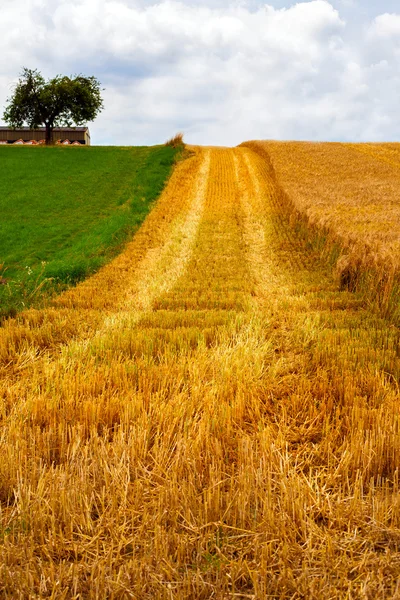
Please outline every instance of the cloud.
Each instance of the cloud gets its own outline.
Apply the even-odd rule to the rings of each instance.
[[[388,47],[382,48],[382,39],[396,38],[395,19],[382,15],[365,28],[356,42],[346,36],[346,24],[338,9],[326,0],[300,2],[286,8],[278,8],[259,2],[190,2],[161,0],[157,3],[143,0],[16,0],[12,3],[0,0],[0,7],[4,32],[0,39],[0,53],[8,58],[0,69],[0,105],[8,94],[7,85],[16,78],[21,66],[38,67],[47,75],[81,72],[98,76],[105,86],[105,110],[91,127],[95,143],[126,144],[159,143],[179,130],[185,131],[187,140],[194,143],[235,144],[249,138],[362,139],[366,134],[378,138],[400,128],[391,103],[376,88],[378,81],[388,94],[390,64],[383,65]],[[368,45],[372,37],[376,42],[376,53],[371,55]]]
[[[392,14],[386,13],[376,17],[373,22],[369,30],[370,38],[378,38],[387,40],[393,40],[393,38],[397,38],[397,40],[400,44],[399,35],[400,37],[400,14]]]

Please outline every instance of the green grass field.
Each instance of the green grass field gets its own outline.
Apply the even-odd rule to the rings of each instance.
[[[142,222],[149,211],[152,203],[161,192],[179,150],[164,146],[150,147],[31,148],[23,147],[0,147],[1,176],[0,181],[0,319],[14,314],[23,308],[39,302],[44,297],[86,277],[114,256]]]

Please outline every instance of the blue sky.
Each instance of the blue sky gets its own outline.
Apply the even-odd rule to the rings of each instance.
[[[250,139],[367,140],[397,140],[400,136],[399,104],[400,94],[400,6],[398,0],[309,0],[304,2],[245,0],[205,0],[67,0],[0,0],[0,12],[3,30],[0,39],[0,75],[0,107],[4,105],[22,67],[39,68],[45,76],[80,73],[97,76],[104,85],[105,111],[90,125],[93,143],[131,145],[161,143],[178,131],[183,131],[189,143],[232,145]]]

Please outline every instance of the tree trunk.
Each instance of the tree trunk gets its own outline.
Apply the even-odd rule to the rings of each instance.
[[[46,124],[45,122],[46,130],[46,138],[45,136],[46,145],[52,145],[53,141],[53,128],[52,124],[47,122]]]

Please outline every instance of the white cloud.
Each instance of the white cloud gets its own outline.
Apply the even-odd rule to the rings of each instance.
[[[371,37],[376,37],[387,40],[392,38],[397,37],[400,43],[400,14],[392,14],[386,13],[376,17],[373,22],[370,28],[369,33]]]
[[[326,0],[310,0],[279,9],[256,0],[239,2],[192,2],[161,0],[157,3],[145,0],[18,0],[0,0],[0,9],[3,33],[0,39],[0,53],[7,58],[0,67],[0,106],[9,93],[8,84],[15,79],[22,66],[37,67],[46,75],[80,72],[97,75],[105,86],[105,110],[91,127],[93,140],[98,143],[126,144],[159,143],[178,130],[185,130],[188,142],[232,144],[251,138],[362,139],[367,135],[383,139],[400,132],[400,124],[389,95],[398,92],[398,81],[391,79],[392,62],[386,55],[391,50],[381,42],[393,38],[390,48],[398,41],[395,22],[400,22],[400,15],[380,15],[356,39],[346,34],[346,24],[339,12],[340,6]]]

